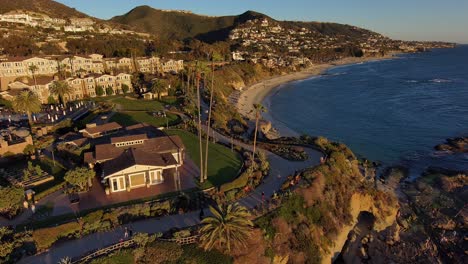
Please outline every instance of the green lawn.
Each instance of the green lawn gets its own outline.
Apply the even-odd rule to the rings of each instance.
[[[222,145],[213,143],[209,143],[208,173],[208,181],[201,186],[203,188],[209,188],[213,186],[219,186],[236,178],[242,162],[240,156],[237,152],[233,152],[228,148]],[[182,140],[189,156],[195,163],[198,167],[200,162],[199,142],[197,136],[189,132],[181,130],[168,130],[167,133],[171,135],[178,135]],[[205,148],[205,141],[203,141],[203,151]]]
[[[157,101],[149,100],[135,99],[135,100],[119,97],[121,98],[115,98],[110,101],[114,103],[120,105],[122,110],[127,111],[154,111],[163,110],[164,106],[161,102]]]
[[[128,126],[144,122],[145,123],[152,125],[156,127],[166,127],[166,117],[154,117],[147,112],[143,111],[125,111],[123,112],[118,112],[113,115],[110,119],[111,122],[116,122],[124,126]],[[180,122],[180,118],[175,114],[167,113],[167,121],[169,124],[169,126],[174,125]]]

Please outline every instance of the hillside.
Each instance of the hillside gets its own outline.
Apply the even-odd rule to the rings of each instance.
[[[140,6],[133,9],[124,15],[113,17],[110,21],[130,26],[139,30],[159,36],[164,39],[177,39],[181,40],[189,38],[195,38],[209,42],[226,40],[231,30],[244,23],[250,20],[267,18],[270,21],[277,23],[284,27],[291,28],[306,28],[312,31],[325,35],[333,36],[340,35],[346,35],[352,37],[359,37],[363,34],[370,33],[370,31],[352,26],[333,23],[307,22],[283,21],[277,21],[263,14],[252,11],[248,11],[242,14],[234,16],[223,16],[215,17],[199,15],[187,12],[177,11],[165,11],[152,8],[148,6]]]
[[[64,18],[77,17],[81,18],[90,17],[85,14],[80,12],[75,9],[54,1],[50,0],[1,0],[0,9],[0,14],[6,13],[12,11],[26,11],[46,14],[52,17],[59,18]]]
[[[183,39],[196,37],[201,39],[206,38],[210,38],[210,35],[217,35],[219,38],[219,33],[226,38],[230,29],[237,24],[252,19],[265,16],[261,14],[250,11],[238,16],[224,16],[216,17],[204,16],[182,11],[165,11],[152,8],[148,6],[140,6],[133,9],[124,15],[113,17],[110,21],[130,26],[139,30],[159,36],[164,39]]]

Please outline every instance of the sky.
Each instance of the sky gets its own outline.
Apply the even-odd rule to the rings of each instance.
[[[87,14],[98,18],[107,19],[117,15],[121,15],[140,5],[147,5],[159,9],[166,9],[189,10],[197,14],[216,16],[240,14],[248,10],[252,10],[263,13],[277,20],[291,20],[333,22],[355,25],[378,32],[394,39],[413,40],[432,40],[447,41],[468,44],[468,0],[289,0],[285,1],[277,0],[55,0]]]

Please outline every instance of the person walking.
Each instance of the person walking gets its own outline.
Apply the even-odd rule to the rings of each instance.
[[[125,227],[124,232],[124,238],[127,239],[129,235],[129,232],[127,227]]]
[[[203,208],[201,208],[199,216],[200,221],[203,220],[204,216],[204,212]]]

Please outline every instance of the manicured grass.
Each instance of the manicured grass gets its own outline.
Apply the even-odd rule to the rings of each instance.
[[[120,97],[121,98],[117,98],[110,100],[114,103],[120,105],[121,109],[125,111],[157,111],[165,109],[162,103],[158,101],[148,100],[137,99],[133,100],[133,99],[124,98]]]
[[[234,180],[237,176],[242,163],[240,155],[236,152],[233,152],[228,148],[222,145],[209,142],[208,174],[208,181],[201,186],[203,188],[209,188],[215,186],[219,186],[227,182]],[[181,130],[169,130],[166,132],[170,135],[178,135],[182,140],[186,148],[186,150],[189,156],[198,167],[200,163],[199,141],[197,136],[189,132]],[[205,141],[203,141],[203,150],[205,150]]]
[[[113,115],[110,119],[111,122],[116,122],[122,125],[127,126],[133,125],[139,123],[146,123],[152,125],[156,127],[166,127],[166,117],[153,117],[150,113],[143,111],[126,111],[124,112],[118,112]],[[180,122],[180,118],[176,115],[167,112],[167,121],[169,126],[174,125]]]

